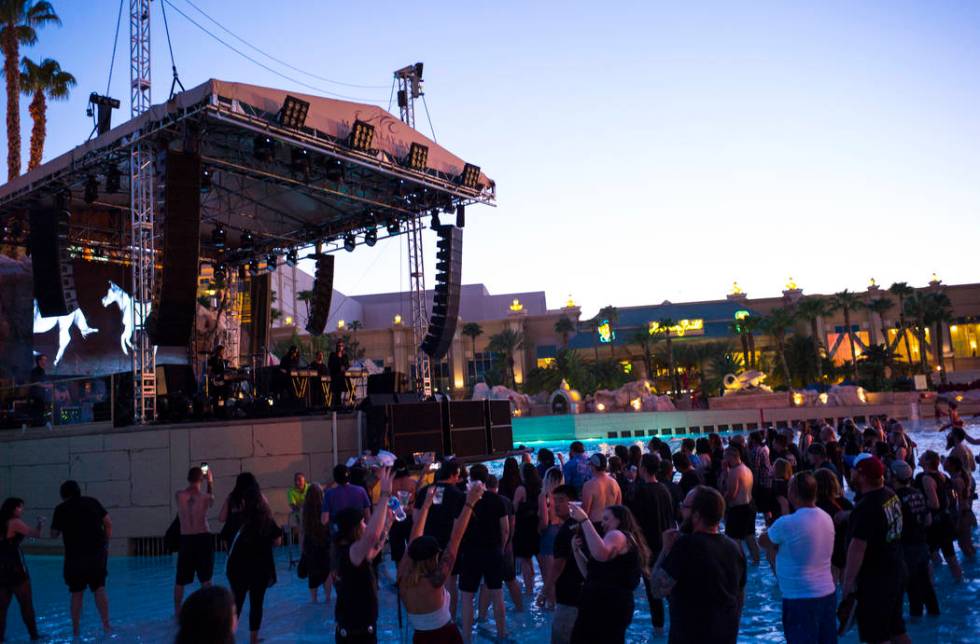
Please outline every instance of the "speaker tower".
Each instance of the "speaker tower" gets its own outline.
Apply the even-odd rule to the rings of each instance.
[[[38,208],[30,212],[30,233],[29,240],[33,273],[34,295],[41,317],[47,317],[68,315],[78,308],[72,263],[68,254],[70,217],[69,213],[62,208],[52,206]]]
[[[421,345],[421,349],[434,360],[439,360],[447,354],[455,333],[459,314],[461,277],[462,230],[452,225],[442,225],[437,227],[437,272],[434,292],[432,313],[429,320],[428,332]]]
[[[313,295],[310,305],[310,312],[306,327],[307,331],[312,335],[316,336],[323,335],[329,316],[332,297],[332,287],[335,258],[333,254],[319,254],[317,258],[313,289]]]

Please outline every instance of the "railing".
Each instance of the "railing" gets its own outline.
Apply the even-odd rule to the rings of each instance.
[[[34,427],[52,428],[90,423],[109,422],[113,420],[113,385],[111,376],[77,377],[58,379],[52,378],[44,381],[21,385],[0,387],[0,430],[23,429]]]

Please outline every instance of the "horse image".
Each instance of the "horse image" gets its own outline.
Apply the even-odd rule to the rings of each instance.
[[[117,304],[122,313],[124,329],[120,337],[120,345],[124,355],[129,355],[129,350],[133,348],[132,339],[135,331],[143,329],[145,320],[150,313],[151,303],[137,303],[135,310],[135,320],[134,315],[133,297],[110,279],[107,294],[100,300],[103,306],[108,307],[112,304]]]
[[[81,309],[77,309],[68,315],[60,316],[42,317],[36,300],[34,300],[33,333],[37,334],[47,332],[57,327],[59,334],[59,347],[53,363],[54,367],[59,364],[71,340],[70,328],[76,326],[84,338],[93,333],[98,333],[98,329],[90,327]]]

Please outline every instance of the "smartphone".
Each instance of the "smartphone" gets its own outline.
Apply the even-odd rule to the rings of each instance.
[[[201,472],[206,475],[208,473],[209,467],[207,462],[202,462],[199,468],[203,471]]]
[[[422,464],[422,460],[423,454],[422,452],[415,452],[414,451],[413,456],[414,463],[418,465]]]
[[[445,486],[438,486],[435,491],[433,495],[433,504],[442,504],[444,496],[445,490]]]

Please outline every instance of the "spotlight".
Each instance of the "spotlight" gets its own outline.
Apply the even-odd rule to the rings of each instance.
[[[311,162],[308,151],[304,148],[293,148],[291,151],[291,169],[294,174],[301,175],[308,181],[310,177],[311,169]]]
[[[287,252],[285,257],[285,261],[288,266],[293,267],[297,266],[298,260],[298,254],[295,248],[290,248]]]
[[[278,264],[278,259],[276,255],[271,253],[266,256],[266,270],[269,272],[275,272]]]
[[[107,193],[114,193],[119,192],[121,181],[121,173],[116,165],[112,164],[107,168],[105,183],[105,189]]]
[[[298,129],[303,127],[310,107],[310,103],[289,95],[287,95],[281,108],[278,114],[278,120],[280,124],[286,127]]]
[[[240,241],[240,246],[244,249],[249,249],[254,247],[254,237],[250,230],[243,230],[241,234]]]
[[[471,188],[477,188],[479,181],[481,168],[472,164],[466,163],[463,168],[463,172],[459,175],[458,180],[464,187]]]
[[[212,184],[212,172],[208,167],[202,168],[200,183],[200,192],[205,193],[211,190]]]
[[[356,245],[356,238],[353,234],[349,233],[344,237],[344,247],[346,251],[351,252],[355,249]]]
[[[456,207],[456,226],[459,228],[463,228],[465,225],[465,206],[462,204],[458,204]]]
[[[270,161],[274,155],[275,149],[275,142],[270,138],[264,135],[257,135],[253,141],[253,154],[255,158],[261,161]]]
[[[220,223],[213,229],[211,238],[212,242],[216,248],[224,248],[226,243],[226,232],[224,228]]]
[[[255,276],[259,275],[259,263],[258,258],[252,258],[246,265],[247,269],[250,275]]]
[[[439,217],[439,213],[438,210],[433,210],[431,216],[431,227],[434,229],[438,228],[441,224]]]
[[[387,232],[391,235],[397,235],[400,231],[400,223],[396,219],[392,219],[387,222],[386,226]]]
[[[89,175],[84,186],[84,202],[91,205],[98,197],[98,183],[94,175]]]
[[[370,247],[376,246],[377,238],[377,228],[373,228],[368,230],[365,234],[364,239],[365,244]]]
[[[410,147],[407,163],[410,168],[424,171],[427,167],[427,159],[429,150],[428,146],[413,142]]]
[[[351,131],[349,145],[353,148],[358,150],[367,151],[371,149],[374,133],[374,126],[358,119],[354,123]]]

